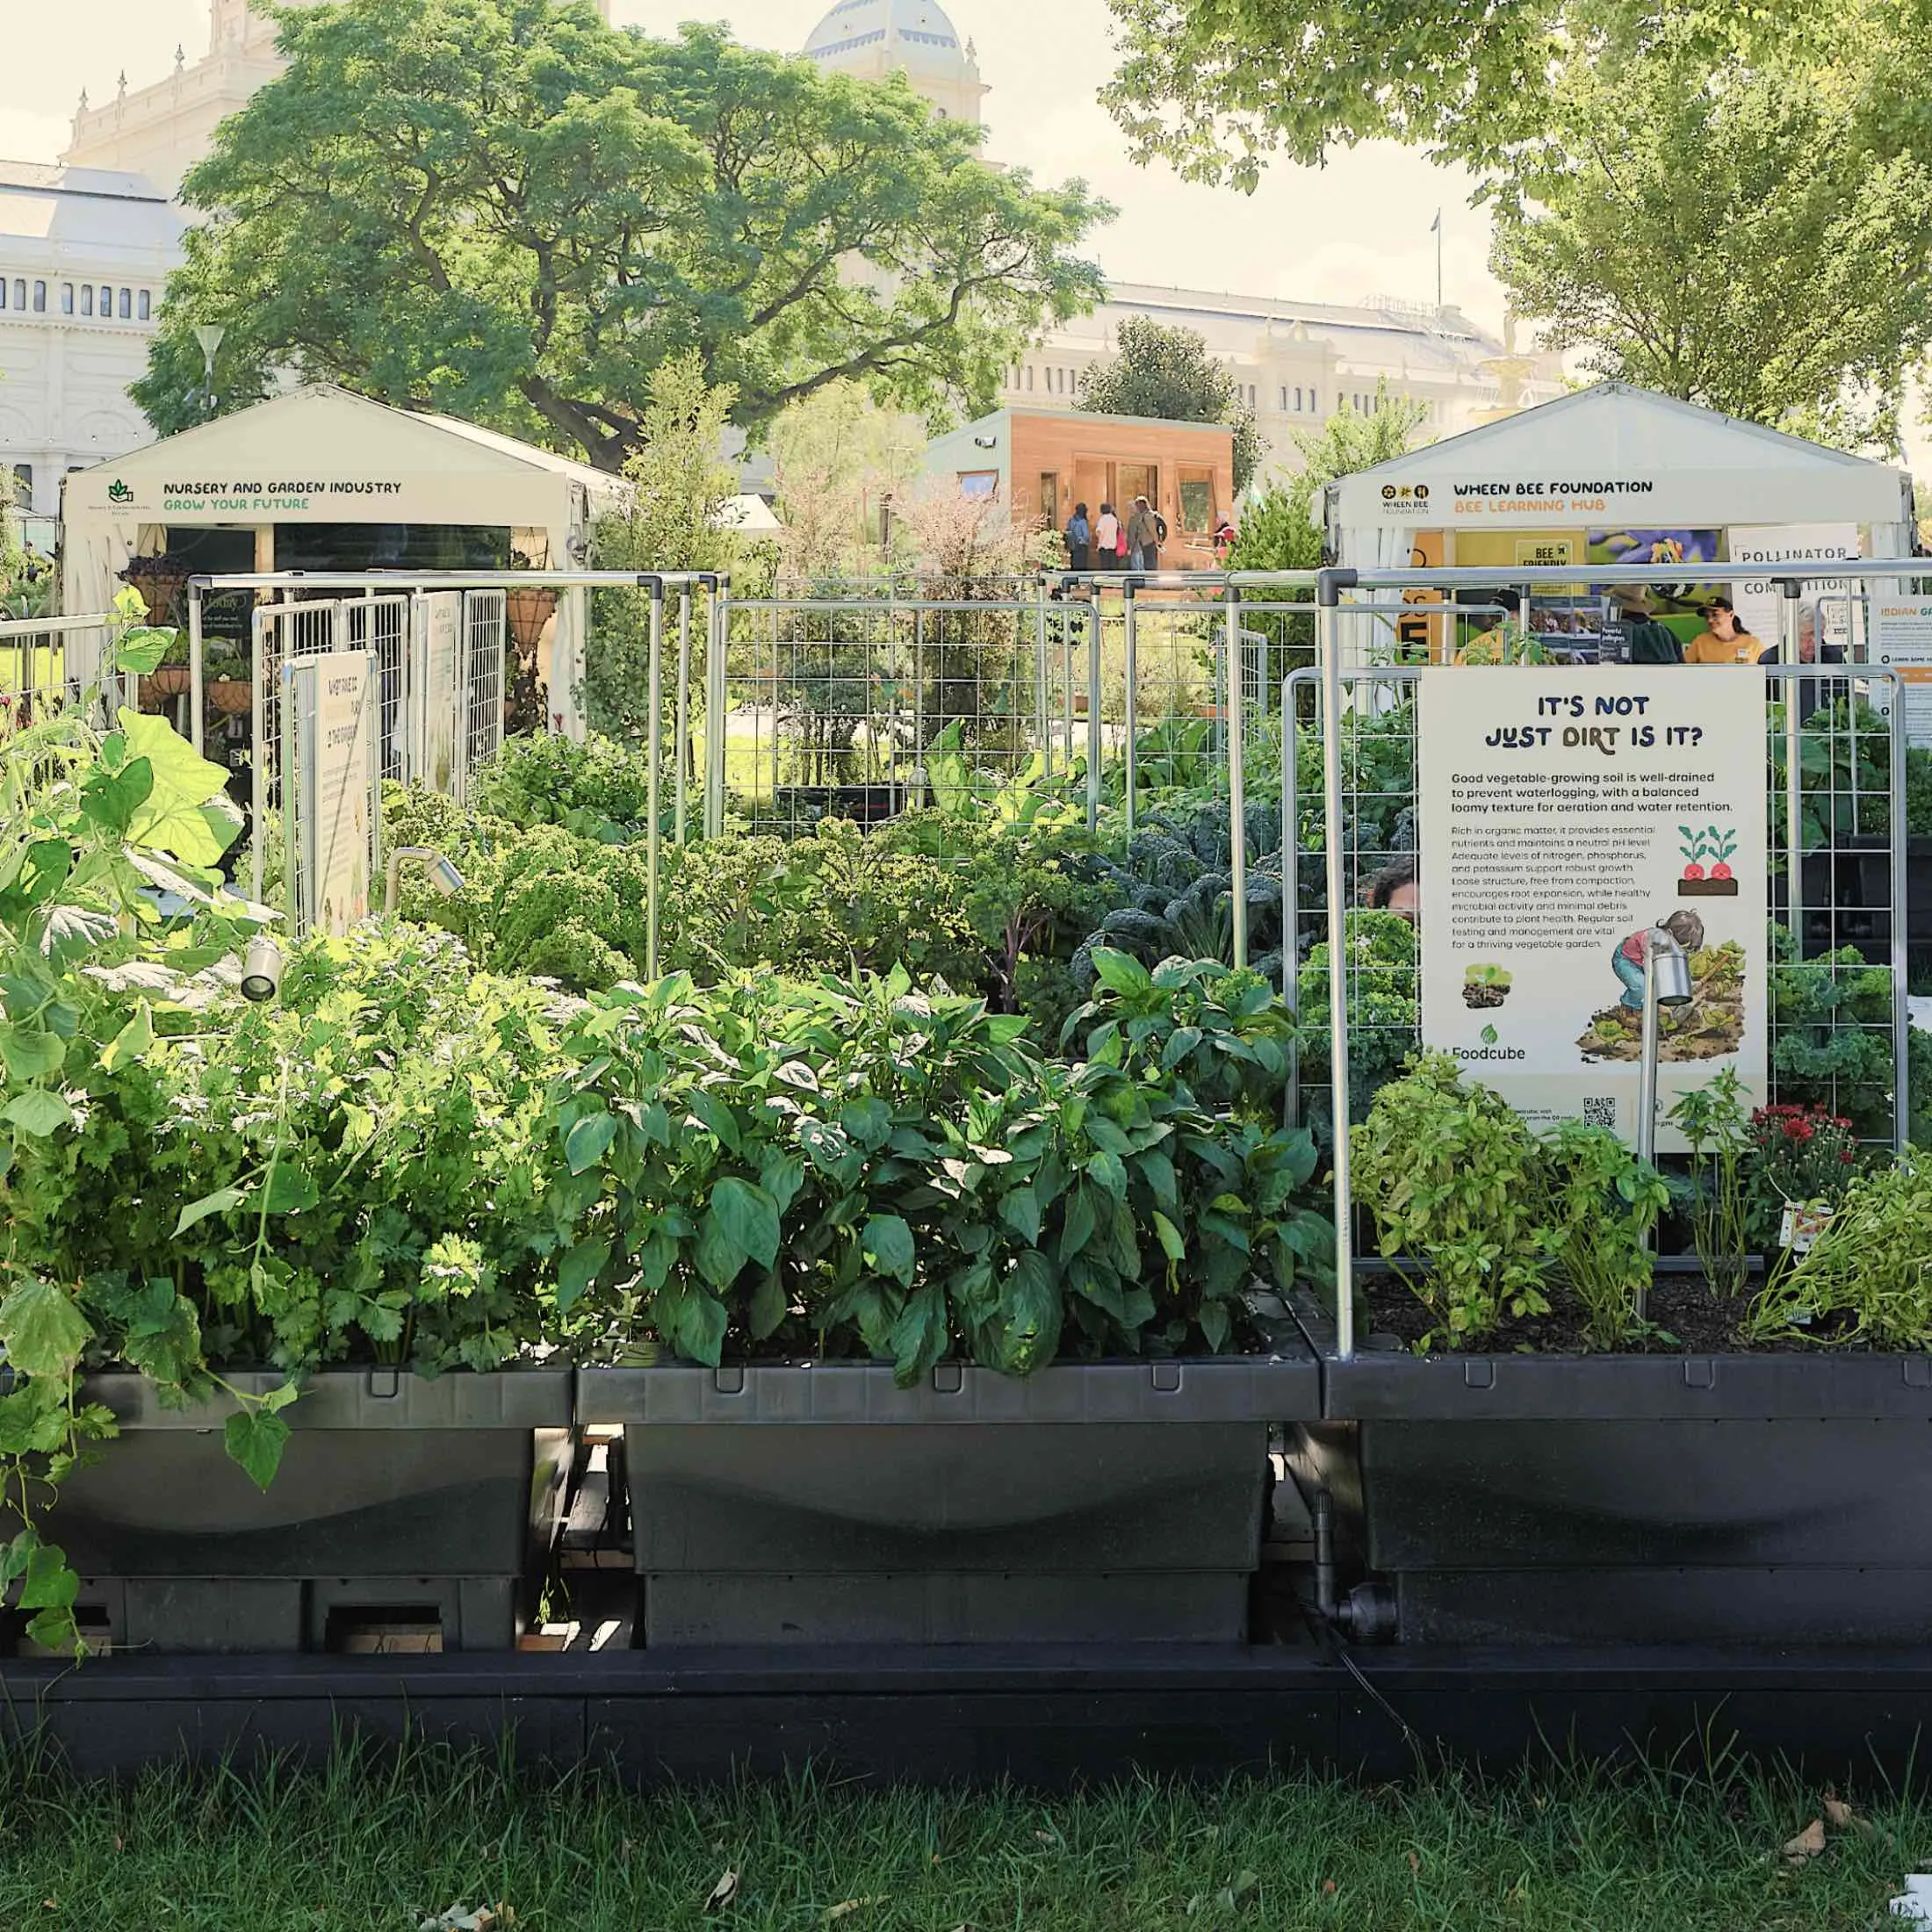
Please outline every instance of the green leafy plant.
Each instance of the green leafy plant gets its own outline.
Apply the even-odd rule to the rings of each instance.
[[[1529,1127],[1492,1091],[1463,1080],[1456,1063],[1445,1055],[1423,1055],[1379,1091],[1366,1119],[1351,1131],[1352,1198],[1373,1213],[1381,1253],[1401,1267],[1405,1258],[1426,1261],[1426,1272],[1402,1269],[1404,1279],[1439,1327],[1430,1338],[1461,1347],[1491,1332],[1504,1315],[1518,1317],[1548,1313],[1545,1288],[1553,1244],[1539,1212],[1537,1141]]]
[[[1650,1237],[1670,1197],[1666,1180],[1608,1129],[1565,1120],[1542,1135],[1542,1214],[1552,1234],[1549,1243],[1556,1280],[1582,1305],[1587,1342],[1595,1348],[1611,1349],[1644,1330],[1638,1307],[1654,1273]]]
[[[1692,1191],[1688,1208],[1695,1249],[1707,1282],[1720,1295],[1736,1294],[1744,1282],[1752,1217],[1750,1173],[1751,1138],[1741,1081],[1734,1068],[1726,1067],[1707,1084],[1683,1093],[1665,1116],[1690,1144]]]

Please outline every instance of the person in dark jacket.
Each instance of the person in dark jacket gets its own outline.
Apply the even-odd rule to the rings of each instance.
[[[1613,592],[1613,601],[1622,616],[1628,651],[1628,661],[1633,664],[1683,664],[1684,657],[1682,641],[1653,616],[1648,593],[1640,586],[1620,587]]]
[[[1082,573],[1088,570],[1092,535],[1086,503],[1081,502],[1077,504],[1064,532],[1070,570]]]
[[[1843,665],[1845,659],[1842,645],[1820,642],[1819,616],[1816,606],[1808,601],[1799,604],[1796,621],[1797,660],[1801,664]],[[1805,719],[1836,697],[1845,695],[1844,681],[1800,679],[1797,681],[1799,691],[1799,717]],[[1780,645],[1774,643],[1762,652],[1757,660],[1760,666],[1772,666],[1782,662]],[[1770,697],[1774,703],[1784,699],[1790,680],[1771,681]]]

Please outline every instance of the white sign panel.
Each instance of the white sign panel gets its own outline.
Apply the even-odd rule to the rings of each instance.
[[[407,700],[412,721],[410,733],[412,778],[444,795],[453,795],[455,788],[463,595],[460,592],[436,592],[423,596],[418,603],[419,622],[413,627],[410,677]]]
[[[1932,747],[1932,599],[1875,597],[1871,607],[1871,632],[1869,656],[1872,664],[1892,667],[1899,674],[1907,741],[1913,746]],[[1882,703],[1879,687],[1874,686],[1874,701]]]
[[[341,934],[370,913],[372,807],[374,677],[371,655],[363,650],[302,656],[285,665],[285,692],[295,759],[296,838],[301,892],[297,912],[303,929]]]
[[[1690,955],[1693,1001],[1664,1015],[1659,1082],[1660,1118],[1681,1094],[1733,1068],[1756,1100],[1765,1090],[1767,1034],[1766,717],[1763,680],[1746,669],[1666,666],[1574,669],[1442,667],[1422,672],[1419,706],[1422,1035],[1538,1125],[1575,1117],[1635,1140],[1644,951],[1661,927]],[[1682,1145],[1660,1126],[1659,1146]]]
[[[1734,563],[1770,565],[1855,559],[1861,554],[1858,527],[1849,523],[1733,527],[1729,532],[1729,559]],[[1817,636],[1824,644],[1844,647],[1850,640],[1849,609],[1853,588],[1849,578],[1806,580],[1802,601],[1814,606],[1818,618]],[[1779,641],[1780,597],[1772,576],[1734,582],[1730,588],[1739,617],[1754,635],[1763,638],[1768,646]]]

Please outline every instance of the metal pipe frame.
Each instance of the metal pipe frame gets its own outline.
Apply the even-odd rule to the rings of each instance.
[[[1123,587],[1125,756],[1124,761],[1125,789],[1124,821],[1127,837],[1131,838],[1135,827],[1135,789],[1137,779],[1136,735],[1137,732],[1137,609],[1135,595],[1136,579],[1130,578]]]
[[[1340,595],[1358,583],[1353,571],[1333,570],[1322,573],[1317,593],[1317,656],[1323,676],[1323,766],[1326,890],[1328,901],[1330,1042],[1335,1232],[1336,1334],[1338,1359],[1346,1361],[1354,1355],[1354,1265],[1350,1137],[1350,1102],[1345,925],[1346,915],[1342,844],[1342,766],[1340,738],[1343,707],[1338,613]],[[1237,768],[1243,760],[1237,739],[1232,761]]]
[[[1323,572],[1322,577],[1346,576],[1352,589],[1496,588],[1500,581],[1519,589],[1571,585],[1584,576],[1593,584],[1661,587],[1686,582],[1730,584],[1777,577],[1804,583],[1849,578],[1862,582],[1889,579],[1932,577],[1932,559],[1819,559],[1814,568],[1793,569],[1788,561],[1776,565],[1697,561],[1676,564],[1626,565],[1607,564],[1493,566],[1402,566]],[[1273,582],[1286,577],[1299,580],[1305,573],[1234,573],[1228,581],[1237,585]]]
[[[1230,878],[1233,964],[1239,970],[1248,963],[1248,925],[1246,895],[1244,667],[1241,654],[1238,593],[1225,595],[1225,640],[1224,650],[1229,743]]]
[[[1098,831],[1101,790],[1101,766],[1103,746],[1101,704],[1102,628],[1100,612],[1097,604],[1088,605],[1087,724],[1088,760],[1085,787],[1087,830],[1091,835]]]
[[[660,852],[661,848],[661,767],[662,706],[661,668],[665,587],[661,579],[652,581],[648,641],[646,753],[647,757],[646,918],[645,976],[648,980],[658,977],[658,947]]]

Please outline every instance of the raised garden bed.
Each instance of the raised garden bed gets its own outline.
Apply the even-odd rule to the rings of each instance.
[[[1294,1348],[1278,1358],[1051,1366],[1025,1379],[944,1363],[912,1388],[897,1388],[890,1367],[854,1364],[581,1370],[579,1417],[587,1426],[623,1424],[645,1645],[1242,1641],[1267,1505],[1269,1424],[1317,1417],[1320,1384],[1312,1352]]]
[[[1712,1349],[1588,1356],[1493,1352],[1417,1356],[1393,1335],[1372,1331],[1351,1361],[1337,1359],[1331,1321],[1303,1306],[1302,1324],[1323,1357],[1324,1424],[1295,1432],[1290,1462],[1305,1493],[1331,1496],[1342,1546],[1394,1596],[1395,1629],[1402,1643],[1885,1644],[1923,1641],[1932,1631],[1932,1355]],[[1660,1323],[1708,1290],[1662,1280],[1652,1304]]]
[[[82,1579],[76,1613],[91,1642],[155,1654],[321,1652],[407,1628],[412,1647],[472,1651],[510,1649],[534,1613],[570,1459],[571,1371],[539,1369],[423,1377],[392,1369],[338,1369],[314,1374],[285,1416],[292,1431],[277,1477],[263,1491],[225,1453],[222,1429],[235,1403],[223,1396],[184,1410],[162,1408],[155,1384],[136,1374],[90,1376],[82,1395],[112,1409],[121,1433],[65,1480],[44,1526]],[[280,1373],[235,1373],[226,1378],[245,1392],[262,1395],[285,1380]]]

